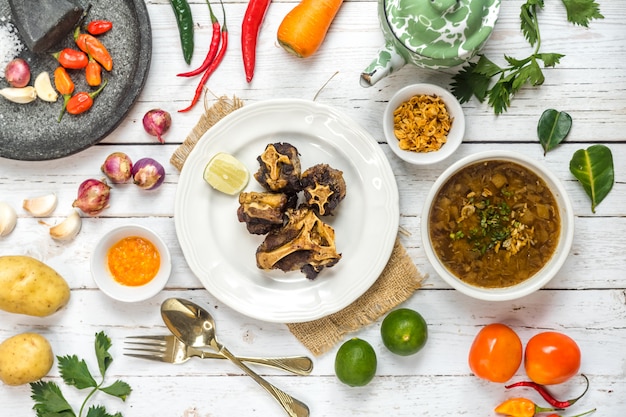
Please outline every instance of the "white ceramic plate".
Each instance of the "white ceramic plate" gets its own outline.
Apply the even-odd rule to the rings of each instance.
[[[338,311],[353,302],[375,282],[389,259],[394,244],[399,222],[399,206],[397,185],[388,161],[377,142],[357,124],[330,107],[309,101],[293,99],[277,99],[247,105],[223,118],[202,137],[188,157],[181,173],[175,199],[175,223],[177,236],[187,263],[206,289],[225,304],[245,315],[269,322],[300,322],[313,320]],[[318,163],[325,163],[344,172],[347,194],[332,218],[324,218],[335,230],[337,250],[343,257],[334,267],[324,269],[315,280],[309,280],[300,272],[264,271],[257,268],[255,254],[264,237],[250,234],[245,225],[237,220],[238,198],[215,191],[203,179],[203,171],[207,163],[216,152],[226,152],[235,156],[246,165],[251,174],[250,182],[244,191],[262,191],[261,187],[252,176],[260,168],[256,159],[263,151],[268,143],[289,142],[298,149],[303,170]]]

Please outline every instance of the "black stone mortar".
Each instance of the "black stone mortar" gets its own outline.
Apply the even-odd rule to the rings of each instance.
[[[34,161],[58,159],[81,151],[97,143],[106,137],[121,123],[132,107],[144,86],[150,65],[152,50],[152,37],[150,21],[144,0],[96,0],[90,1],[72,0],[81,7],[87,10],[88,3],[92,5],[86,20],[105,19],[113,22],[113,29],[98,37],[107,48],[113,59],[113,68],[111,72],[103,71],[103,79],[108,79],[108,84],[96,98],[92,109],[80,115],[65,114],[61,122],[57,122],[63,103],[61,95],[55,104],[38,99],[29,104],[17,104],[0,97],[0,156],[9,159]],[[53,81],[53,73],[59,62],[48,52],[34,52],[26,48],[18,55],[28,62],[31,68],[31,86],[37,74],[47,71]],[[67,70],[76,86],[75,92],[84,91],[89,92],[97,89],[86,84],[84,70]],[[15,26],[8,0],[0,0],[0,25],[5,24],[3,17]],[[70,32],[49,50],[58,51],[66,47],[77,49]],[[0,81],[0,89],[10,86],[3,77]],[[33,0],[21,0],[27,3]],[[27,44],[26,39],[22,39],[23,43]]]

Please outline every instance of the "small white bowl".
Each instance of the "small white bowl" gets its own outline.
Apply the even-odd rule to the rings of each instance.
[[[96,245],[91,258],[91,270],[93,278],[100,289],[108,296],[119,301],[128,302],[134,302],[146,300],[156,295],[163,289],[169,278],[171,271],[171,258],[169,250],[165,243],[156,233],[145,227],[137,225],[129,225],[116,228],[105,234]],[[160,253],[160,267],[156,276],[150,281],[144,285],[138,286],[129,286],[121,284],[114,279],[107,266],[107,253],[112,245],[125,238],[134,236],[143,238],[152,242]]]
[[[424,165],[437,163],[442,161],[450,156],[457,150],[463,139],[465,132],[465,120],[462,108],[458,100],[447,89],[431,84],[414,84],[405,87],[396,92],[389,101],[385,109],[383,116],[383,130],[387,141],[393,152],[400,158],[407,162],[417,165]],[[394,133],[393,113],[396,108],[415,95],[435,95],[441,98],[444,102],[450,116],[453,120],[448,134],[446,143],[442,145],[440,149],[436,151],[426,152],[417,152],[400,149],[399,142]]]
[[[564,187],[557,177],[536,160],[516,152],[506,151],[485,151],[464,158],[453,164],[443,172],[435,182],[425,200],[422,216],[421,238],[428,259],[438,275],[450,285],[462,293],[477,299],[492,301],[506,301],[520,298],[532,293],[546,285],[557,273],[567,258],[573,242],[574,230],[574,220],[573,207]],[[464,168],[475,163],[489,160],[499,160],[510,161],[531,170],[544,181],[551,191],[557,203],[560,220],[560,231],[558,243],[552,256],[544,266],[532,276],[520,283],[512,286],[500,288],[487,288],[471,285],[461,280],[446,268],[434,251],[430,238],[430,213],[436,196],[452,175]]]

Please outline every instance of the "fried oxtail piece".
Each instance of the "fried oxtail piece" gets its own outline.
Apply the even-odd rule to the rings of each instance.
[[[346,185],[343,176],[343,172],[333,168],[326,164],[318,164],[308,169],[302,174],[301,181],[304,197],[304,203],[313,209],[319,216],[333,215],[333,212],[346,195]]]
[[[295,194],[301,190],[300,178],[301,174],[301,167],[298,150],[292,145],[287,143],[274,143],[267,146],[262,154],[257,157],[260,167],[258,171],[254,174],[255,179],[267,190],[273,192],[281,192],[290,195]]]
[[[284,224],[285,212],[289,206],[293,207],[293,201],[285,193],[253,192],[245,192],[239,194],[239,207],[237,211],[237,216],[239,221],[245,223],[248,231],[253,234],[265,234],[275,228],[280,227]]]
[[[323,222],[310,208],[303,207],[296,209],[288,209],[286,215],[288,220],[284,227],[271,230],[257,250],[256,257],[258,267],[265,270],[279,269],[285,272],[299,270],[309,279],[313,281],[324,268],[333,267],[341,258],[341,254],[336,252],[334,228]]]

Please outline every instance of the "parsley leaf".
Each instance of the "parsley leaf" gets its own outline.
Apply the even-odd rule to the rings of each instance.
[[[494,114],[501,114],[509,108],[513,97],[524,85],[539,86],[546,80],[541,67],[554,67],[565,55],[557,53],[545,53],[540,51],[541,43],[538,14],[544,7],[544,0],[526,0],[520,10],[521,32],[530,45],[535,47],[534,52],[527,57],[520,59],[505,55],[504,58],[508,66],[500,67],[484,55],[480,55],[477,63],[469,62],[454,76],[451,85],[451,91],[461,103],[468,102],[473,96],[482,103],[486,98],[488,103],[494,110]],[[587,26],[590,20],[603,18],[599,11],[599,6],[595,0],[562,0],[566,8],[568,21],[578,25]]]
[[[97,383],[91,374],[85,361],[80,359],[75,355],[69,356],[57,357],[58,361],[58,364],[61,376],[67,385],[74,386],[78,389],[92,388],[97,387]]]
[[[593,0],[562,0],[566,9],[568,21],[576,25],[587,27],[590,21],[594,19],[603,19],[604,17],[599,10],[599,5]]]
[[[108,386],[104,387],[105,374],[113,359],[108,351],[111,346],[110,338],[101,332],[96,334],[95,343],[95,351],[102,379],[101,383],[96,382],[84,360],[80,359],[75,355],[57,356],[59,371],[64,382],[68,385],[79,389],[91,388],[83,402],[77,415],[64,397],[59,386],[52,382],[45,382],[39,381],[31,384],[31,397],[35,402],[33,408],[36,412],[38,417],[81,417],[88,400],[98,391],[125,400],[132,390],[128,384],[119,380]],[[105,408],[101,406],[92,406],[87,411],[86,417],[123,417],[120,412],[112,415],[107,413]]]

